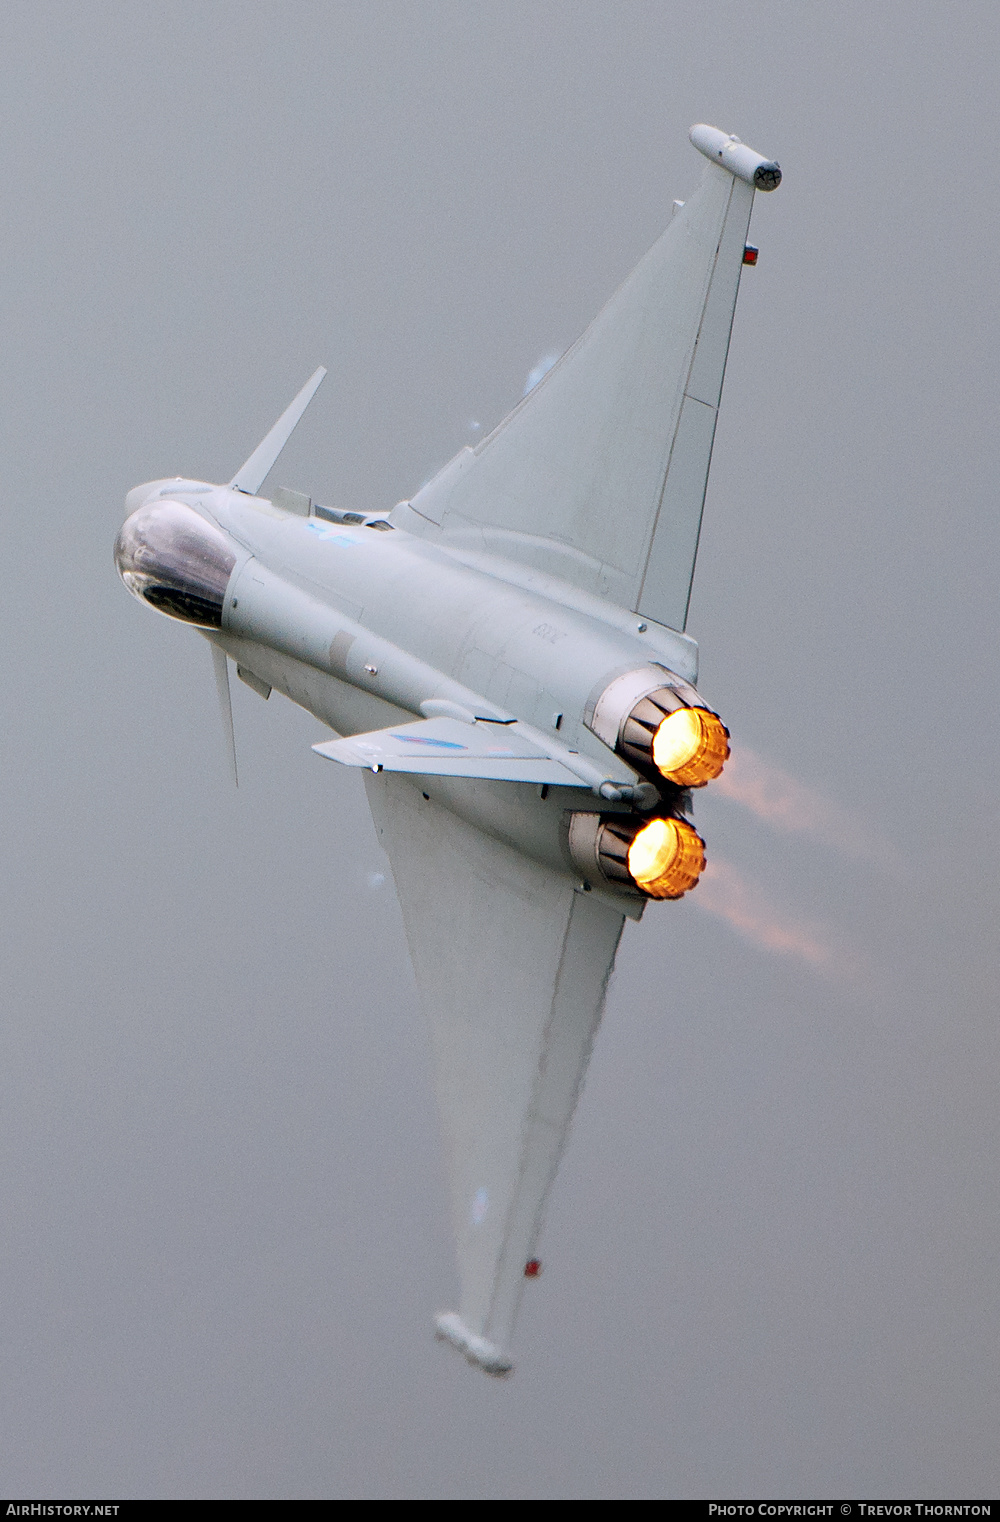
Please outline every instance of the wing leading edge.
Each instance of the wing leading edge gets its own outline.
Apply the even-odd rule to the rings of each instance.
[[[581,787],[581,778],[527,739],[511,725],[483,723],[470,724],[443,716],[320,744],[311,747],[322,756],[349,766],[413,774],[463,777]]]
[[[445,1141],[460,1283],[459,1310],[437,1318],[438,1332],[491,1374],[511,1369],[508,1349],[528,1263],[533,1257],[545,1200],[564,1146],[600,1017],[624,918],[617,909],[493,839],[422,796],[404,778],[386,774],[365,779],[377,832],[391,862],[420,995],[431,1032],[438,1099]]]
[[[464,450],[412,499],[399,518],[417,532],[517,559],[681,631],[685,626],[717,416],[755,186],[768,189],[781,180],[777,167],[712,128],[694,128],[691,141],[710,158],[701,185],[580,339],[504,421],[474,450]]]

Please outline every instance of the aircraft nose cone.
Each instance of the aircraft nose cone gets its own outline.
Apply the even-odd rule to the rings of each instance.
[[[204,627],[220,628],[226,590],[236,559],[227,536],[193,509],[176,501],[158,500],[135,510],[126,520],[117,536],[114,553],[116,566],[125,585],[132,594],[173,618]]]
[[[136,486],[129,491],[125,499],[126,514],[130,516],[142,506],[148,499],[156,494],[159,488],[159,483],[148,483],[148,484]]]

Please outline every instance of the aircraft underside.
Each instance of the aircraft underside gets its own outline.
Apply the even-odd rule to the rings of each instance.
[[[278,691],[333,731],[314,745],[321,758],[361,770],[377,834],[390,860],[434,1056],[460,1282],[459,1309],[436,1317],[436,1332],[490,1374],[508,1373],[514,1322],[523,1287],[536,1273],[544,1209],[583,1081],[625,919],[696,888],[706,855],[691,819],[691,793],[715,780],[729,756],[728,730],[697,689],[697,647],[685,630],[717,415],[741,270],[757,256],[745,244],[755,191],[777,188],[779,167],[713,127],[696,126],[690,140],[709,161],[701,185],[577,343],[476,449],[464,449],[427,485],[388,514],[337,512],[283,487],[263,496],[264,481],[326,372],[318,370],[233,479],[224,486],[177,477],[133,489],[114,553],[123,581],[139,600],[201,632],[210,643],[228,748],[236,771],[228,666],[263,699]]]

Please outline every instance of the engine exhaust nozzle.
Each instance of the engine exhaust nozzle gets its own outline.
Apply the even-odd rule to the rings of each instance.
[[[704,842],[691,824],[674,816],[656,817],[645,822],[630,815],[606,815],[576,812],[569,821],[568,843],[571,857],[586,879],[602,880],[613,887],[655,899],[677,899],[695,886],[705,866]]]
[[[626,758],[648,769],[650,765],[663,777],[681,787],[701,787],[718,777],[729,755],[729,734],[718,715],[701,706],[666,706],[677,702],[673,689],[662,689],[643,699],[627,717],[622,729],[620,750]]]
[[[719,776],[729,755],[729,732],[717,714],[706,707],[696,689],[682,678],[652,664],[616,678],[596,696],[587,721],[594,733],[639,771],[654,780],[661,778],[680,788],[698,788]]]

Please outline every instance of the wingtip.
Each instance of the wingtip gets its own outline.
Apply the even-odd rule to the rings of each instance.
[[[434,1317],[435,1333],[438,1339],[446,1341],[465,1356],[468,1361],[494,1377],[504,1378],[510,1375],[513,1369],[513,1363],[499,1347],[487,1339],[472,1332],[455,1312],[446,1312]]]
[[[711,161],[722,166],[757,190],[772,191],[780,185],[782,176],[780,167],[776,161],[764,158],[735,137],[707,124],[700,123],[690,127],[689,138],[693,146]]]

